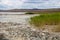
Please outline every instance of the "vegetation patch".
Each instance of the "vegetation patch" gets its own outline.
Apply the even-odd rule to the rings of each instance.
[[[35,16],[31,18],[30,23],[32,25],[36,27],[40,28],[44,27],[44,25],[60,25],[60,13],[58,11],[57,13],[53,13],[47,14],[49,13],[43,14],[38,15],[40,16]],[[59,27],[60,29],[60,26],[56,27],[58,28],[55,28],[55,31],[60,31]]]
[[[24,13],[27,14],[36,14],[32,12],[26,12],[28,13]]]

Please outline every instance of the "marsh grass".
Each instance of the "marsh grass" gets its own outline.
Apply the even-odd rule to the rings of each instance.
[[[45,25],[60,25],[60,13],[58,11],[57,13],[53,13],[47,14],[49,13],[45,14],[40,14],[39,16],[35,16],[31,18],[30,23],[32,25],[36,27],[41,28]],[[60,26],[58,26],[58,27],[53,30],[57,31],[60,31]]]

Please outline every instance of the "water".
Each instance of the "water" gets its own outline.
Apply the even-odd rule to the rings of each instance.
[[[16,22],[16,23],[27,23],[27,21],[30,17],[34,16],[35,14],[32,15],[24,15],[25,14],[25,12],[0,12],[0,14],[3,14],[3,15],[0,15],[0,22],[14,22],[15,23]],[[14,15],[14,14],[19,14],[19,15]],[[7,14],[7,15],[6,15]],[[11,14],[11,15],[10,15]],[[13,14],[13,15],[12,15]],[[22,15],[21,15],[22,14]]]
[[[0,14],[25,14],[27,12],[0,12]]]

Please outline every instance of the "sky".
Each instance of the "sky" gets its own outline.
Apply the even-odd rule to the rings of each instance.
[[[60,0],[0,0],[0,9],[35,9],[35,8],[39,9],[43,9],[54,8],[60,8]]]

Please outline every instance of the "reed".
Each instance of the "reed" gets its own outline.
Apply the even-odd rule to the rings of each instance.
[[[48,14],[50,13],[42,14],[38,15],[40,16],[35,16],[29,19],[32,19],[30,20],[30,24],[36,27],[40,28],[44,26],[45,25],[60,25],[60,13],[58,12],[56,13],[52,13]],[[55,29],[60,31],[59,27],[60,29],[60,26],[59,26],[56,28]]]

